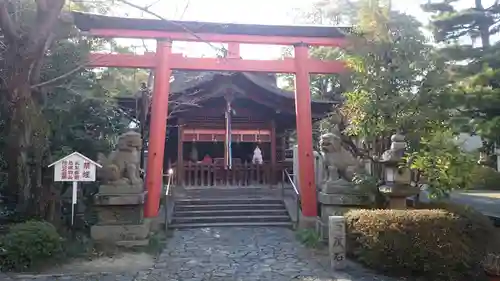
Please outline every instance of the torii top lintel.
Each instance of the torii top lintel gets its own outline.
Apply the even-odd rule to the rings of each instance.
[[[246,24],[238,24],[188,21],[172,21],[148,19],[114,17],[85,13],[73,12],[75,24],[80,30],[89,32],[92,36],[103,37],[126,38],[143,38],[166,39],[182,41],[204,41],[229,43],[230,42],[252,44],[264,44],[287,45],[304,44],[312,46],[342,46],[345,41],[345,34],[349,29],[331,26],[297,26]]]

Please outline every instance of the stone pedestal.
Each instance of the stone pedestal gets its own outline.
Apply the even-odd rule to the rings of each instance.
[[[379,188],[380,192],[384,194],[389,197],[389,209],[403,210],[407,209],[407,201],[406,201],[408,197],[417,195],[420,191],[418,188],[403,184],[397,184],[393,185],[384,185]]]
[[[124,245],[131,246],[147,244],[150,228],[149,222],[144,221],[143,214],[143,207],[146,193],[143,190],[142,183],[135,185],[124,185],[120,186],[106,185],[102,185],[94,198],[94,203],[96,210],[98,219],[98,223],[91,228],[91,236],[93,240],[110,242],[119,245]]]
[[[317,229],[322,239],[327,240],[329,231],[329,216],[342,216],[347,212],[353,209],[359,209],[367,206],[370,200],[370,196],[361,191],[357,190],[352,184],[345,184],[343,185],[330,185],[328,189],[323,188],[318,194],[318,200],[320,207],[321,215],[317,224]]]

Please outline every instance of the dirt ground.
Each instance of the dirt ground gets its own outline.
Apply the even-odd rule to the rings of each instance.
[[[134,273],[147,270],[154,265],[155,259],[151,254],[140,252],[123,252],[125,253],[120,253],[112,257],[102,257],[91,260],[77,259],[69,263],[38,273],[28,273],[12,274],[13,277],[24,279],[35,277],[50,275],[67,275],[90,274],[94,273],[98,274],[103,273]]]

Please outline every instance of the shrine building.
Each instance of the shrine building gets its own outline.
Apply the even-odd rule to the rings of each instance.
[[[165,149],[164,171],[173,169],[177,185],[189,187],[232,186],[269,186],[282,183],[284,168],[291,173],[293,164],[290,158],[286,159],[285,151],[291,149],[288,139],[289,133],[295,130],[296,124],[294,93],[280,89],[277,85],[277,77],[273,74],[244,72],[236,73],[208,72],[175,72],[170,87],[174,105],[170,107]],[[312,122],[322,118],[332,109],[334,102],[324,101],[311,101]],[[133,112],[137,105],[148,104],[141,99],[149,99],[141,93],[134,98],[119,98],[119,105]],[[262,162],[253,160],[256,147],[261,151]],[[141,112],[148,111],[142,108]]]

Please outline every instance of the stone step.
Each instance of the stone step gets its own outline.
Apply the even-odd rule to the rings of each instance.
[[[172,222],[173,224],[196,223],[226,223],[239,222],[243,223],[260,222],[290,222],[290,217],[286,215],[262,215],[240,216],[223,216],[201,217],[177,217],[175,213]]]
[[[173,224],[168,226],[174,229],[189,228],[196,228],[217,227],[257,227],[261,226],[272,227],[284,227],[293,228],[293,222],[217,222],[215,223],[189,223],[177,224]]]
[[[241,196],[198,197],[182,198],[176,198],[173,218],[169,227],[174,228],[204,227],[213,226],[282,226],[289,227],[293,225],[286,209],[284,202],[278,197],[261,196],[263,197],[246,196]]]
[[[226,216],[230,215],[231,216],[242,216],[263,215],[284,216],[288,215],[288,214],[285,208],[275,209],[263,209],[261,208],[257,209],[253,209],[249,208],[249,209],[236,210],[232,209],[216,210],[198,210],[198,209],[187,211],[176,211],[175,214],[176,217],[207,217]]]
[[[199,198],[183,199],[179,199],[175,200],[176,205],[230,205],[237,204],[235,205],[248,204],[283,204],[282,200],[278,199],[270,198],[231,198],[225,197],[227,198]]]
[[[215,187],[193,188],[186,187],[188,188],[179,187],[174,188],[174,195],[180,197],[196,197],[201,198],[216,197],[247,196],[279,196],[282,192],[281,188],[258,187],[257,188],[249,187],[238,187],[224,186],[222,187]]]
[[[178,205],[176,202],[175,211],[176,212],[180,211],[201,210],[250,210],[260,209],[271,210],[280,210],[285,208],[283,202],[272,204],[227,204],[205,205],[198,204],[196,205]]]

